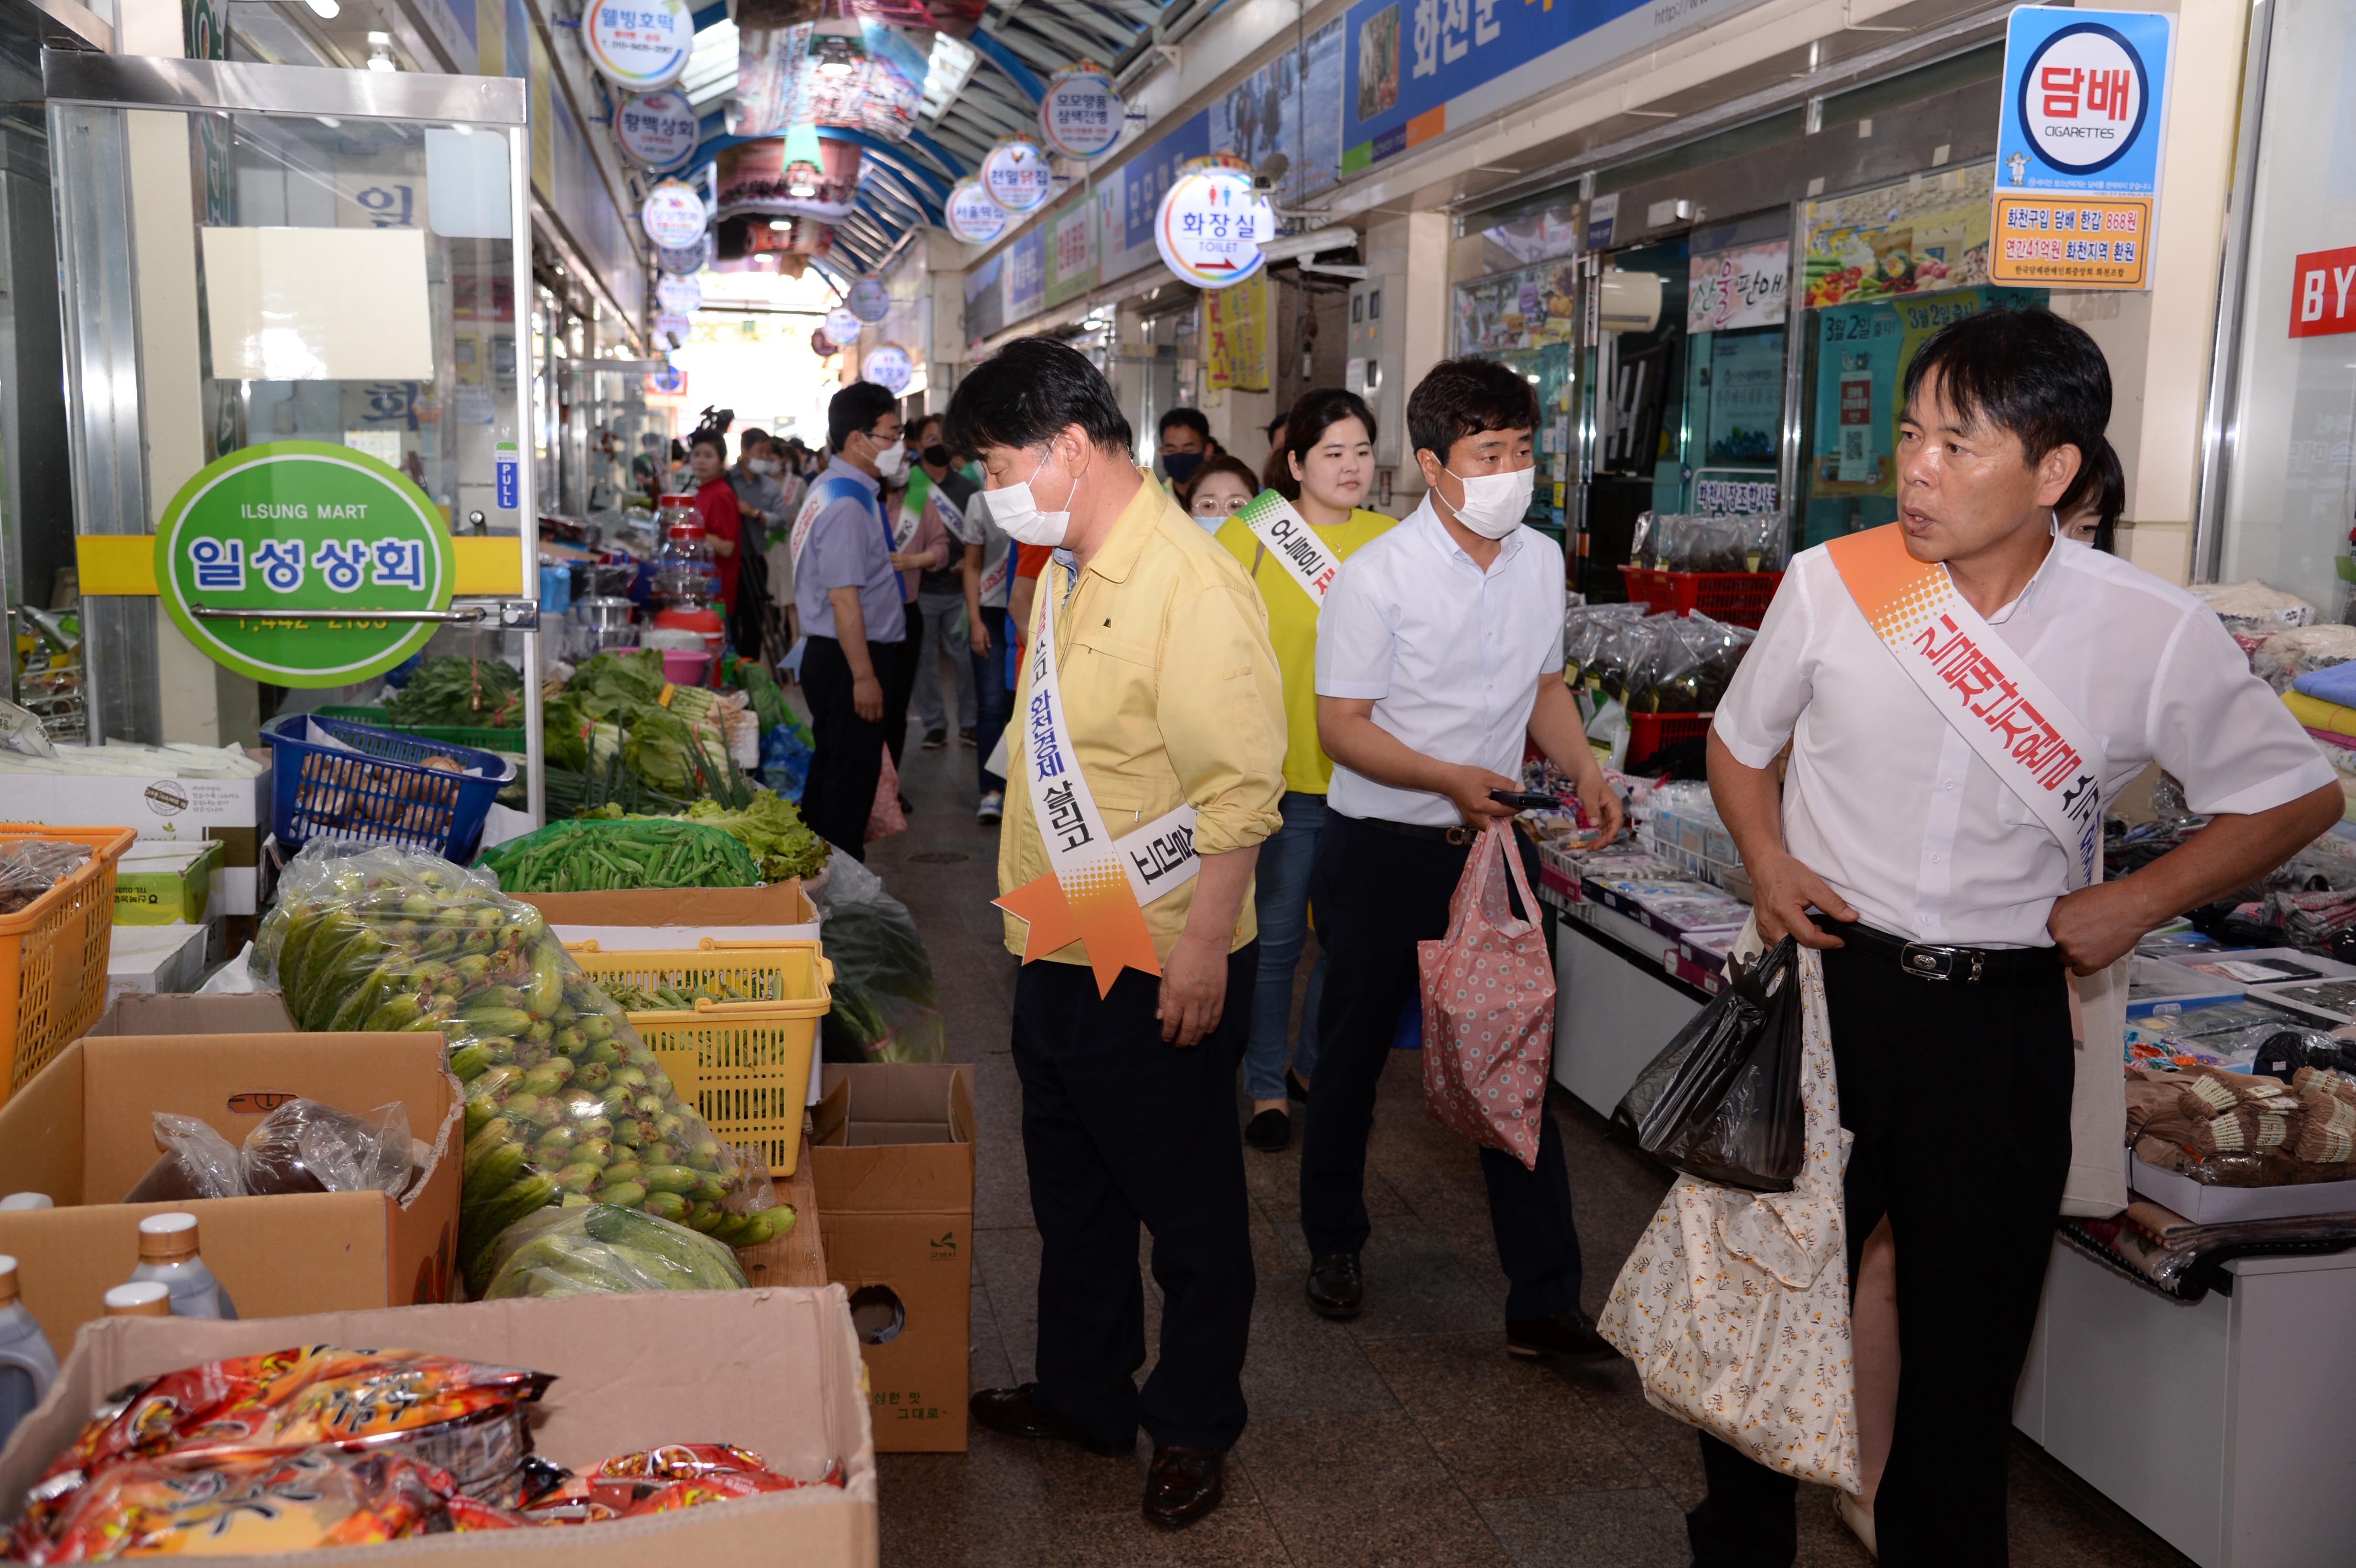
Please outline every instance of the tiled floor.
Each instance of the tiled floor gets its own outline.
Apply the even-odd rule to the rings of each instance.
[[[1699,1461],[1690,1431],[1647,1407],[1625,1362],[1567,1375],[1506,1358],[1498,1270],[1473,1150],[1425,1115],[1411,1059],[1386,1072],[1370,1160],[1366,1313],[1344,1326],[1312,1315],[1300,1289],[1306,1259],[1297,1223],[1297,1155],[1247,1154],[1259,1283],[1245,1381],[1252,1421],[1230,1461],[1226,1505],[1193,1529],[1168,1535],[1139,1518],[1143,1461],[1114,1460],[975,1431],[966,1455],[883,1456],[882,1542],[885,1568],[938,1564],[1247,1564],[1682,1568],[1689,1560],[1681,1515],[1700,1498]],[[1033,1367],[1037,1253],[1020,1145],[1020,1093],[1006,1041],[1015,961],[1001,949],[993,894],[996,832],[976,827],[973,752],[919,751],[912,730],[905,791],[917,808],[909,832],[873,846],[868,861],[916,915],[940,982],[952,1059],[975,1064],[979,1133],[971,1370],[976,1387],[1027,1379]],[[2011,1508],[2013,1562],[2039,1568],[2188,1568],[2186,1560],[2017,1437]],[[1588,1266],[1586,1305],[1595,1308],[1666,1184],[1633,1154],[1604,1141],[1595,1116],[1558,1097]],[[1866,1564],[1870,1561],[1835,1518],[1829,1492],[1807,1488],[1801,1501],[1802,1564]]]

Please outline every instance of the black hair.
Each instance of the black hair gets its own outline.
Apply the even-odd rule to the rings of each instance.
[[[2097,517],[2093,546],[2107,553],[2115,553],[2115,528],[2126,507],[2126,487],[2123,469],[2117,455],[2105,438],[2096,437],[2092,450],[2083,451],[2078,474],[2054,509],[2062,518],[2091,506]]]
[[[1407,414],[1410,440],[1416,452],[1430,451],[1445,463],[1458,440],[1493,431],[1536,430],[1538,421],[1537,402],[1528,379],[1496,360],[1470,357],[1441,361],[1433,367],[1409,395]]]
[[[771,443],[772,439],[766,432],[757,427],[746,427],[738,435],[740,451],[757,443]]]
[[[1269,421],[1265,428],[1268,440],[1271,444],[1276,443],[1289,427],[1289,415],[1280,414]]]
[[[1065,343],[1043,336],[1017,339],[975,368],[958,383],[945,418],[943,442],[955,451],[979,453],[991,447],[1030,448],[1044,445],[1067,428],[1076,424],[1098,448],[1128,451],[1133,447],[1132,432],[1107,379],[1087,358]]]
[[[1160,418],[1157,427],[1157,436],[1164,434],[1173,426],[1179,426],[1195,432],[1207,444],[1211,440],[1211,431],[1206,416],[1201,411],[1193,408],[1178,407],[1166,411]]]
[[[724,432],[705,427],[699,429],[691,434],[687,444],[691,450],[699,446],[708,446],[713,450],[723,464],[726,463],[728,454]]]
[[[1237,458],[1224,453],[1205,460],[1179,489],[1182,503],[1191,510],[1193,497],[1206,478],[1216,474],[1225,474],[1240,480],[1254,496],[1263,487],[1260,476],[1255,475],[1249,466]]]
[[[2104,442],[2112,407],[2112,384],[2106,360],[2092,338],[2079,325],[2044,310],[1988,308],[1949,323],[1923,341],[1905,372],[1902,405],[1911,409],[1919,386],[1935,369],[1944,399],[1954,414],[1976,424],[1984,421],[2018,438],[2031,466],[2063,444],[2077,448],[2083,472]]]
[[[888,389],[877,383],[862,380],[847,385],[831,399],[829,405],[829,443],[835,452],[841,453],[853,434],[868,432],[884,415],[897,411],[897,400]]]
[[[688,454],[687,447],[678,439],[674,438],[669,443],[668,454],[669,462],[679,463],[686,461]]]
[[[1284,450],[1292,457],[1305,459],[1331,426],[1347,418],[1360,421],[1370,442],[1376,436],[1376,421],[1361,396],[1343,389],[1321,388],[1301,394],[1287,415],[1273,423],[1285,431]]]
[[[937,411],[919,415],[905,427],[910,433],[921,432],[926,425],[938,425],[945,421],[945,415]]]

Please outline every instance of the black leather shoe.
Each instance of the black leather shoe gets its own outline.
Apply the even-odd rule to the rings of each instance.
[[[1156,1447],[1146,1482],[1142,1511],[1148,1521],[1173,1530],[1189,1525],[1215,1509],[1223,1499],[1223,1453],[1215,1448],[1171,1445]]]
[[[1364,1285],[1358,1258],[1353,1254],[1332,1254],[1315,1258],[1307,1278],[1307,1298],[1312,1309],[1326,1318],[1340,1320],[1354,1318],[1363,1310]]]
[[[1132,1456],[1134,1452],[1134,1440],[1115,1442],[1089,1437],[1075,1429],[1061,1417],[1041,1407],[1037,1401],[1038,1384],[1034,1381],[1010,1388],[977,1390],[969,1401],[969,1413],[979,1424],[1007,1435],[1024,1438],[1062,1440],[1075,1443],[1090,1452],[1109,1456]]]
[[[1272,1109],[1256,1114],[1246,1125],[1245,1139],[1254,1149],[1269,1153],[1280,1152],[1289,1147],[1290,1133],[1290,1117],[1283,1109]]]
[[[1590,1318],[1576,1306],[1541,1318],[1507,1320],[1508,1351],[1516,1356],[1569,1363],[1584,1363],[1611,1359],[1619,1353],[1599,1335]]]
[[[1309,1088],[1291,1069],[1288,1068],[1284,1076],[1288,1099],[1306,1104],[1309,1097]]]

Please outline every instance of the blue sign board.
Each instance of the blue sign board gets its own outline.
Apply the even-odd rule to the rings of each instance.
[[[2093,196],[2152,197],[2157,195],[2172,47],[2173,17],[2165,14],[2023,6],[2012,12],[2008,21],[1997,156],[1997,190],[2021,189]]]
[[[1207,110],[1187,118],[1129,160],[1118,173],[1123,184],[1123,232],[1119,250],[1152,245],[1154,227],[1162,200],[1183,163],[1210,154],[1210,115]]]
[[[495,461],[496,507],[502,510],[512,510],[519,507],[519,460],[516,456],[501,454]]]
[[[1015,240],[1006,252],[1005,281],[1005,321],[1011,325],[1040,312],[1044,306],[1044,225],[1033,225]]]

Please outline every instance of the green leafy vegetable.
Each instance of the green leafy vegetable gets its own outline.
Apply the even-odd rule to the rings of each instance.
[[[427,660],[386,703],[387,717],[395,727],[422,725],[507,728],[521,722],[524,684],[519,671],[499,659],[451,655]]]
[[[712,800],[700,800],[687,808],[685,819],[716,828],[736,838],[759,860],[764,880],[772,882],[815,876],[826,864],[831,848],[804,824],[797,807],[767,788],[758,788],[744,809],[730,811]]]

